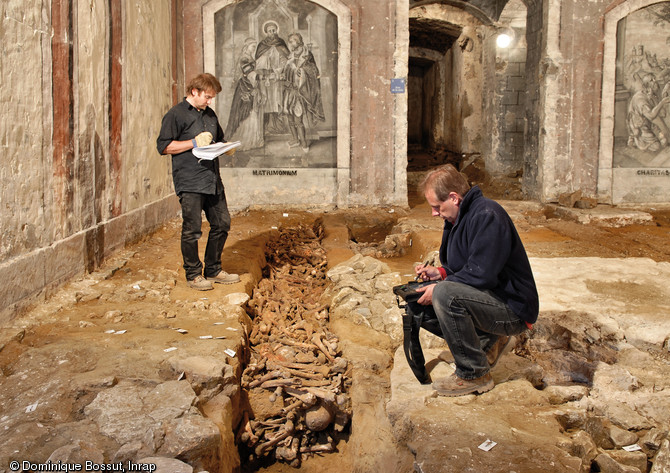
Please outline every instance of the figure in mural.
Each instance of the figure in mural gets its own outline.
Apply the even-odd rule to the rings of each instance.
[[[283,76],[285,80],[285,87],[283,97],[283,107],[291,134],[293,139],[288,144],[290,148],[300,146],[304,152],[309,151],[309,144],[306,138],[306,127],[314,127],[316,122],[325,120],[322,102],[319,71],[312,53],[304,44],[302,36],[298,33],[293,33],[288,38],[289,46],[291,53],[285,65]]]
[[[255,54],[257,42],[253,37],[245,40],[237,65],[241,74],[236,84],[225,135],[232,141],[239,141],[243,143],[238,150],[252,149],[264,146],[263,129],[263,112],[256,68]]]
[[[625,67],[626,77],[633,79],[639,74],[646,71],[649,65],[645,66],[646,58],[643,45],[638,45],[632,48],[632,53],[626,57],[625,63]]]
[[[659,86],[653,73],[647,73],[642,76],[641,83],[641,90],[635,93],[631,99],[628,108],[627,124],[629,132],[628,145],[640,149],[654,152],[659,150],[667,145],[668,130],[663,121],[656,118],[665,113],[664,107],[670,103],[670,97],[664,97],[658,100]]]
[[[282,100],[282,92],[281,73],[290,53],[285,41],[279,35],[279,25],[273,21],[268,21],[262,26],[266,37],[259,42],[255,55],[257,76],[258,76],[264,120],[264,133],[280,134],[285,132],[285,127],[280,119]]]
[[[217,112],[221,118],[227,139],[241,142],[234,159],[226,159],[220,164],[224,167],[237,168],[336,168],[338,161],[338,97],[350,101],[345,91],[339,88],[338,57],[339,45],[337,16],[315,2],[275,0],[240,0],[225,2],[225,21],[214,21],[216,41],[214,49],[206,48],[206,63],[213,63],[221,73],[223,87],[230,92],[223,100],[217,100]],[[292,37],[289,46],[289,33],[299,33],[303,36]]]

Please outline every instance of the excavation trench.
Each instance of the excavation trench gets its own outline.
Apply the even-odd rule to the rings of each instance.
[[[298,468],[306,456],[335,452],[339,439],[346,437],[351,414],[350,385],[350,368],[339,347],[339,340],[329,329],[328,305],[322,298],[327,285],[326,270],[326,253],[320,242],[324,230],[319,224],[279,229],[278,237],[269,242],[265,252],[267,264],[263,271],[263,278],[255,289],[248,307],[252,322],[249,344],[250,358],[242,377],[244,414],[238,437],[241,460],[247,472],[276,459]]]
[[[396,220],[389,216],[374,219],[382,223],[380,227],[361,220],[339,222],[335,227],[321,220],[278,228],[277,236],[268,241],[265,251],[266,265],[246,309],[252,321],[248,339],[249,357],[241,378],[242,396],[240,422],[236,436],[242,471],[281,472],[287,467],[300,467],[301,471],[324,473],[346,471],[409,471],[414,458],[407,448],[397,445],[385,408],[390,396],[389,375],[397,342],[384,333],[373,329],[369,323],[351,317],[340,308],[351,298],[365,297],[365,287],[379,279],[387,282],[379,287],[385,298],[392,298],[390,287],[400,276],[368,274],[362,266],[357,269],[372,279],[360,287],[341,289],[332,279],[339,280],[339,266],[327,260],[327,254],[333,254],[332,240],[338,240],[336,253],[346,248],[350,258],[364,260],[377,270],[382,265],[370,256],[403,254],[408,249],[387,238]],[[338,307],[332,314],[331,307]]]
[[[242,284],[197,294],[180,281],[179,226],[177,221],[153,236],[158,245],[141,244],[108,261],[106,268],[72,282],[48,301],[4,331],[0,340],[0,426],[0,464],[26,460],[38,463],[57,461],[75,463],[93,458],[112,464],[158,457],[188,463],[196,472],[277,471],[299,467],[304,472],[354,471],[352,464],[370,458],[370,472],[398,456],[383,405],[389,398],[389,373],[394,345],[388,337],[348,319],[347,315],[332,316],[331,272],[360,249],[350,246],[352,232],[362,246],[374,239],[357,233],[362,220],[351,231],[340,218],[327,223],[299,214],[287,223],[270,222],[280,230],[254,233],[254,238],[239,238],[227,248],[230,264],[225,269],[242,274]],[[374,442],[370,442],[369,432],[375,432]],[[252,215],[254,230],[259,219]]]

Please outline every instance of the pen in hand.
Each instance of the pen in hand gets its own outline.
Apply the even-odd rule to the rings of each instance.
[[[417,274],[415,278],[415,281],[420,281],[422,279],[421,274]],[[428,266],[429,262],[428,260],[423,263],[422,268],[423,269]]]

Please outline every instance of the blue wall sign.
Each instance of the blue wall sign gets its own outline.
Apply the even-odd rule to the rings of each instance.
[[[405,93],[405,79],[403,78],[392,78],[391,81],[391,93]]]

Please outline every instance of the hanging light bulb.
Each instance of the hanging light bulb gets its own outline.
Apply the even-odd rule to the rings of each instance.
[[[511,35],[506,32],[503,32],[497,35],[496,42],[497,46],[501,48],[505,48],[509,47],[512,41],[512,39]]]

